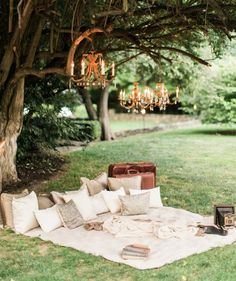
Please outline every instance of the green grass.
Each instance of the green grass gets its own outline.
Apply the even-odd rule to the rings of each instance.
[[[70,190],[80,188],[79,179],[81,175],[93,178],[103,171],[107,171],[108,164],[123,161],[153,161],[157,166],[157,179],[160,186],[163,200],[165,205],[179,207],[203,214],[211,214],[213,204],[218,203],[236,203],[236,135],[233,129],[203,127],[199,129],[177,130],[133,136],[111,142],[95,143],[91,145],[83,151],[71,153],[68,157],[70,161],[70,166],[67,172],[57,180],[48,182],[41,189],[46,191],[55,190]],[[190,257],[158,269],[140,271],[127,266],[107,261],[102,258],[89,255],[67,248],[56,246],[51,243],[14,234],[12,231],[0,231],[0,280],[92,280],[152,280],[175,281],[187,280],[192,281],[236,281],[236,248],[235,244]]]

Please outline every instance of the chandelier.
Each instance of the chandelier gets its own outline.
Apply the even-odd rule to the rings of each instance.
[[[160,110],[166,110],[166,106],[169,105],[177,104],[179,100],[179,87],[176,87],[176,92],[175,99],[172,101],[168,92],[168,91],[165,86],[164,83],[158,83],[157,82],[156,87],[153,91],[150,87],[145,87],[144,91],[140,93],[138,86],[138,82],[134,82],[134,87],[131,93],[127,95],[126,94],[124,90],[120,91],[118,99],[121,106],[129,110],[133,109],[138,112],[145,113],[147,109],[148,110],[153,111],[155,107],[159,107]]]
[[[110,73],[107,73],[106,68],[106,63],[101,53],[98,53],[94,51],[92,51],[89,53],[83,54],[82,58],[78,63],[76,69],[76,71],[79,67],[79,71],[75,74],[75,64],[73,60],[71,63],[71,67],[70,72],[71,80],[77,84],[78,86],[87,87],[96,87],[100,86],[104,88],[107,85],[114,79],[115,75],[115,66],[114,61],[112,64],[110,68]]]

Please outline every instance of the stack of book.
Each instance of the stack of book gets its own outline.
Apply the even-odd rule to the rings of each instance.
[[[146,259],[148,256],[150,252],[150,248],[146,245],[140,244],[132,244],[130,245],[126,245],[128,246],[124,247],[121,253],[121,257],[124,259]]]

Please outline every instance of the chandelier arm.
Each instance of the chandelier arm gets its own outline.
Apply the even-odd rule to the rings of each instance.
[[[123,108],[128,109],[129,109],[133,108],[135,104],[133,100],[132,103],[128,106],[129,105],[125,105],[129,102],[122,100],[120,100],[120,104]]]
[[[78,38],[74,40],[69,51],[67,60],[66,73],[70,76],[72,76],[72,66],[71,68],[74,58],[75,52],[80,43],[85,39],[90,40],[91,40],[90,36],[95,33],[105,33],[109,30],[105,30],[101,28],[95,27],[90,29],[89,29],[81,34]]]

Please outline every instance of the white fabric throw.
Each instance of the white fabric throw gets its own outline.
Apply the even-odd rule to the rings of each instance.
[[[146,235],[152,235],[160,239],[166,239],[175,237],[176,238],[183,239],[191,235],[195,235],[198,230],[197,224],[201,222],[202,218],[197,221],[192,221],[190,226],[188,219],[186,220],[179,218],[163,221],[161,223],[160,218],[155,222],[155,218],[150,219],[147,215],[146,219],[143,215],[142,219],[133,218],[132,216],[111,216],[104,222],[103,227],[106,231],[112,234],[116,237],[142,237]]]
[[[162,266],[187,257],[191,255],[201,253],[213,248],[218,247],[233,243],[236,239],[236,229],[229,230],[229,234],[226,236],[214,235],[194,236],[195,227],[198,222],[205,223],[213,222],[213,218],[205,218],[199,215],[184,210],[167,207],[159,207],[161,208],[150,209],[149,215],[143,215],[121,218],[119,215],[115,216],[109,213],[99,216],[95,221],[104,221],[106,228],[108,224],[110,230],[113,234],[106,231],[86,231],[83,226],[70,230],[62,227],[47,233],[44,232],[39,228],[27,232],[26,235],[33,237],[39,237],[43,240],[51,241],[55,244],[73,248],[88,253],[101,256],[112,261],[126,264],[139,269],[145,269],[158,268]],[[151,251],[149,257],[145,260],[125,260],[121,258],[121,252],[124,247],[130,244],[145,244],[149,246]],[[119,235],[123,235],[127,232],[130,232],[130,237],[116,237]],[[127,226],[128,220],[132,220],[132,224]],[[122,233],[117,234],[120,228]],[[154,224],[154,228],[150,227]]]

